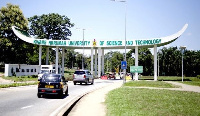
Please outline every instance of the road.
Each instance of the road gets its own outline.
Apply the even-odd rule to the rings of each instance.
[[[96,79],[94,84],[92,85],[73,85],[73,83],[72,82],[68,82],[69,90],[69,96],[66,97],[62,99],[57,98],[53,97],[41,98],[37,98],[37,85],[27,86],[4,88],[0,89],[0,115],[9,116],[17,115],[20,116],[52,116],[56,114],[58,112],[67,104],[76,97],[93,90],[106,86],[115,82],[120,81],[118,80],[102,80]]]

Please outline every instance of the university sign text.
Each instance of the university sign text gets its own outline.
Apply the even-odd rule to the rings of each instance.
[[[79,41],[63,40],[53,40],[39,39],[35,39],[33,43],[36,44],[41,45],[58,46],[75,46],[79,47],[77,46],[83,47],[81,46],[89,47],[93,46],[94,47],[101,47],[118,46],[125,46],[124,41],[95,41],[97,40],[93,41]],[[140,40],[126,41],[126,45],[129,46],[135,46],[150,45],[159,44],[161,43],[161,39],[149,39],[144,40]]]

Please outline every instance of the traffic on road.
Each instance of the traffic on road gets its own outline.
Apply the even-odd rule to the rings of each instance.
[[[87,93],[114,83],[122,80],[107,80],[95,79],[94,83],[95,84],[91,85],[82,84],[84,85],[77,84],[79,85],[74,85],[73,81],[71,81],[67,82],[69,90],[68,92],[68,96],[63,96],[65,97],[60,98],[56,96],[47,96],[42,98],[38,98],[37,94],[38,92],[38,86],[36,85],[16,87],[6,88],[1,88],[0,91],[0,99],[1,97],[0,104],[0,115],[9,116],[17,115],[24,116],[28,116],[26,115],[33,116],[39,115],[46,116],[51,116],[56,115],[68,104],[76,98]]]

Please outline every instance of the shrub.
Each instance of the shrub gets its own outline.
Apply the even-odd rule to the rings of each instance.
[[[197,78],[200,79],[200,75],[197,75]]]

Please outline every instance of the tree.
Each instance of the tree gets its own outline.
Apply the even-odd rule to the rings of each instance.
[[[7,63],[28,63],[26,62],[28,58],[27,55],[30,48],[31,47],[30,44],[24,42],[17,37],[14,33],[11,28],[11,26],[16,26],[20,28],[20,29],[27,30],[28,28],[28,21],[24,16],[21,10],[18,5],[7,4],[7,6],[0,9],[0,54],[1,52],[0,58],[0,62]]]
[[[37,36],[37,38],[42,39],[58,40],[68,40],[68,36],[71,36],[72,34],[69,28],[73,27],[75,25],[69,21],[71,20],[66,16],[62,16],[56,13],[52,13],[48,14],[44,14],[40,16],[35,15],[35,16],[28,18],[29,21],[31,25],[30,26],[30,31],[29,29],[30,35]],[[53,53],[55,52],[51,50],[53,49],[50,49],[50,61],[53,62],[54,62],[55,56]],[[37,52],[35,53],[38,54],[38,46],[34,48]],[[47,53],[44,53],[42,57],[44,61],[46,54]],[[44,47],[44,48],[49,49],[48,47]],[[37,56],[38,58],[38,55]]]
[[[43,14],[42,16],[38,16],[36,15],[32,17],[28,18],[29,22],[31,23],[30,28],[30,34],[36,36],[39,38],[43,39],[43,38],[55,40],[67,40],[69,35],[70,37],[72,34],[70,30],[68,29],[74,26],[74,24],[70,22],[70,19],[66,16],[63,15],[63,16],[60,15],[55,13],[51,13],[49,14]]]
[[[147,48],[140,48],[138,52],[138,64],[139,66],[143,66],[143,73],[141,74],[146,75],[152,75],[153,73],[153,62],[152,55],[149,49]],[[135,49],[131,49],[127,54],[128,62],[127,60],[128,68],[127,66],[129,72],[130,66],[136,65],[135,64],[135,60],[136,59],[132,58],[132,53],[136,54],[135,53]]]

